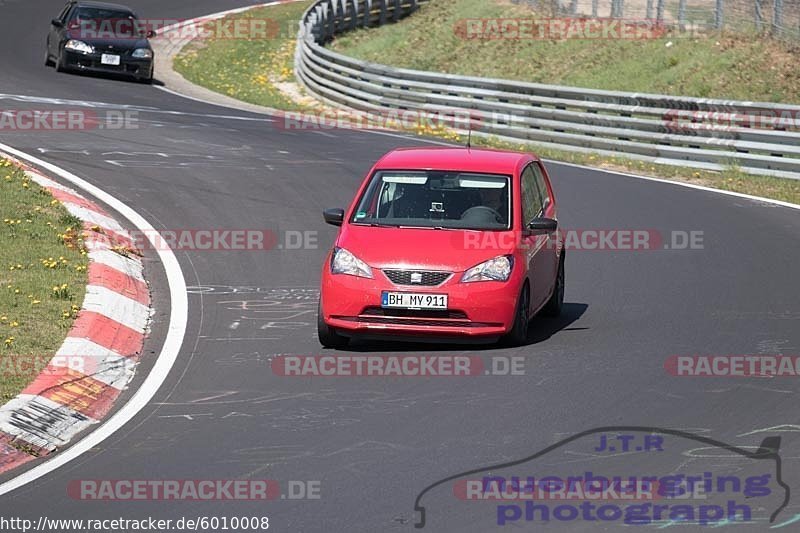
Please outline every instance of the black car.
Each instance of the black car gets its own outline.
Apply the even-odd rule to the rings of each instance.
[[[109,73],[130,76],[140,81],[148,83],[152,81],[154,58],[148,38],[153,35],[129,8],[117,4],[72,0],[67,3],[57,18],[52,19],[47,41],[45,60],[47,66],[55,65],[57,71],[85,71]]]

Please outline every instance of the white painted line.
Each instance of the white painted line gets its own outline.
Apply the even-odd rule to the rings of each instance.
[[[788,202],[736,192],[723,190],[689,183],[638,175],[630,173],[614,170],[600,169],[583,165],[552,160],[544,160],[550,163],[569,166],[594,171],[598,171],[612,174],[655,182],[671,184],[698,190],[710,192],[756,201],[764,202],[793,209],[800,209],[800,204],[795,204]]]
[[[129,220],[134,227],[148,236],[164,267],[169,287],[171,305],[166,337],[160,353],[147,377],[129,401],[105,422],[71,447],[56,454],[44,462],[0,485],[0,495],[8,493],[44,476],[90,451],[108,438],[130,421],[151,401],[166,379],[178,357],[186,330],[188,315],[188,297],[185,280],[174,252],[167,246],[153,242],[157,233],[154,227],[134,210],[114,197],[79,177],[55,165],[0,143],[0,150],[40,167],[68,181],[110,207]]]
[[[100,314],[141,333],[145,333],[150,314],[149,307],[142,304],[118,292],[113,291],[105,287],[96,285],[87,285],[86,292],[82,309]]]
[[[72,215],[77,217],[86,222],[99,226],[104,229],[115,231],[122,231],[123,229],[116,220],[105,215],[70,202],[66,202],[62,204]]]
[[[41,396],[26,394],[20,394],[0,408],[0,431],[9,435],[17,437],[33,445],[50,450],[67,443],[71,437],[97,421],[63,405]],[[13,479],[2,486],[14,481]]]
[[[126,275],[141,281],[145,281],[142,272],[143,268],[140,260],[123,256],[107,249],[100,249],[98,250],[90,251],[88,255],[91,260],[121,272]]]

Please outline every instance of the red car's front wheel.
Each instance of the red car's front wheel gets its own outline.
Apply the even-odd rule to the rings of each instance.
[[[503,339],[503,343],[509,346],[521,346],[525,344],[527,340],[528,331],[530,320],[529,310],[530,308],[530,294],[528,285],[524,285],[517,304],[514,322],[512,329]]]
[[[321,303],[321,299],[318,305],[318,319],[317,324],[319,341],[324,348],[342,349],[346,348],[349,342],[349,338],[340,335],[332,328],[325,323]]]
[[[558,272],[553,292],[550,298],[542,310],[542,315],[550,317],[555,317],[560,316],[564,301],[565,281],[564,267],[565,255],[563,252],[559,260]]]

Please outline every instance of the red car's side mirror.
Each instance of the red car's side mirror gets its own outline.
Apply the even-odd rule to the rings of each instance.
[[[344,210],[340,208],[334,208],[330,209],[326,209],[323,213],[323,216],[326,223],[336,226],[342,226],[344,219]]]
[[[548,232],[552,232],[557,230],[558,224],[556,220],[548,218],[535,218],[528,224],[527,228],[532,231],[539,233]]]

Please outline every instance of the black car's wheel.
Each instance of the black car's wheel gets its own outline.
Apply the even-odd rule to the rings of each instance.
[[[542,310],[542,314],[549,317],[555,317],[559,316],[563,308],[565,285],[564,265],[565,261],[565,254],[562,252],[559,262],[556,284],[554,288],[553,293],[548,301]]]
[[[56,62],[56,71],[59,72],[65,72],[68,70],[64,61],[64,55],[62,50],[57,57]]]
[[[526,284],[523,288],[517,303],[514,324],[511,331],[501,340],[502,344],[513,347],[517,346],[521,346],[526,343],[530,319],[529,315],[530,301],[530,293],[529,288]]]
[[[49,44],[48,47],[45,52],[45,58],[44,63],[46,67],[50,67],[54,65],[54,63],[51,56],[50,57],[49,48]]]
[[[151,68],[148,74],[144,77],[138,77],[137,76],[136,81],[143,84],[151,84],[153,81],[153,69]]]
[[[320,301],[318,308],[318,318],[317,325],[319,342],[326,348],[341,349],[346,348],[349,342],[348,338],[338,334],[326,324],[324,320]]]

